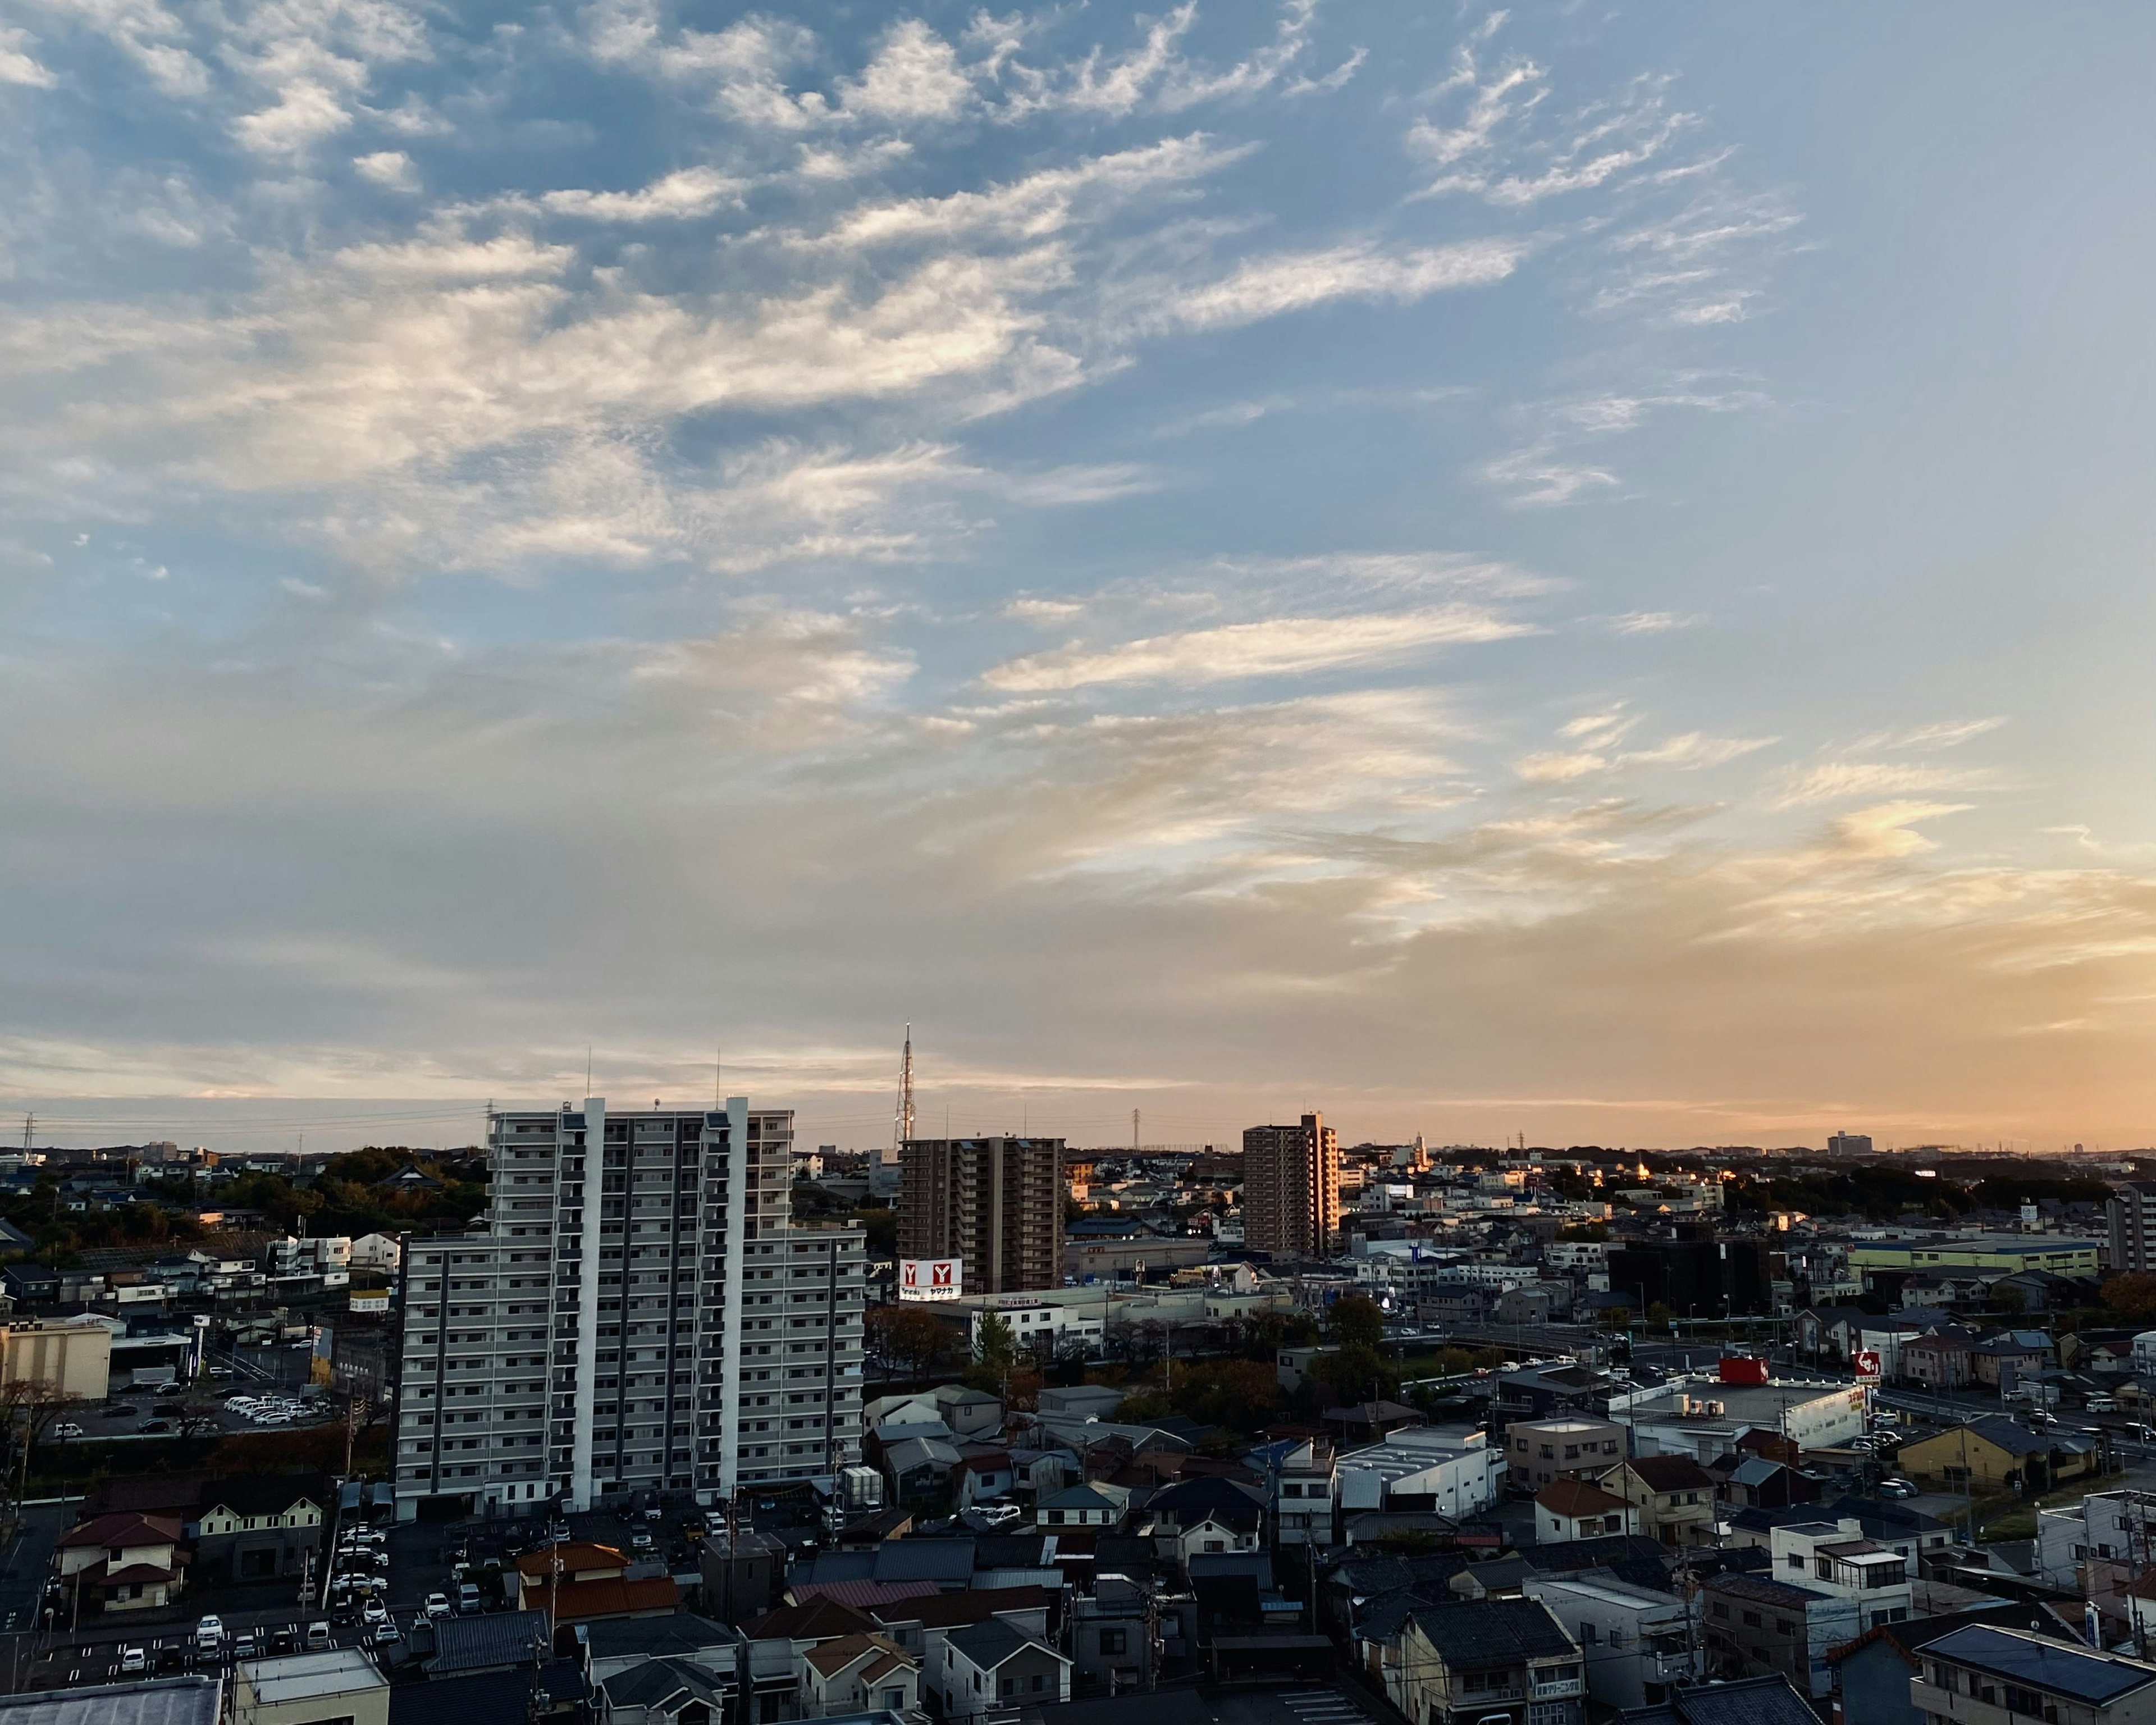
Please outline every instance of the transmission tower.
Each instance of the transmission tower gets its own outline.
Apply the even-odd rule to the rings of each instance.
[[[911,1140],[915,1137],[915,1111],[910,1022],[906,1027],[901,1062],[898,1101],[894,1123],[894,1154],[898,1153],[905,1142]]]

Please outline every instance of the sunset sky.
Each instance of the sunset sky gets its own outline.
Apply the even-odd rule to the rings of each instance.
[[[65,1140],[472,1137],[486,1098],[552,1103],[593,1086],[619,1106],[732,1091],[800,1109],[810,1139],[886,1140],[901,1026],[915,1025],[924,1128],[1051,1130],[1089,1142],[1221,1141],[1247,1123],[1322,1107],[1350,1140],[1814,1143],[1844,1127],[1893,1142],[2156,1143],[2156,634],[2153,10],[2123,7],[1309,4],[969,8],[421,5],[412,0],[22,0],[0,35],[0,1091]]]

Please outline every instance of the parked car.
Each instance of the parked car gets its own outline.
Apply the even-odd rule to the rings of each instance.
[[[198,1621],[196,1631],[197,1645],[209,1649],[221,1648],[226,1633],[219,1616],[213,1615],[205,1615]]]
[[[49,1435],[54,1440],[66,1440],[85,1438],[87,1435],[85,1427],[74,1422],[61,1422],[52,1428]]]
[[[146,1650],[139,1646],[130,1646],[121,1650],[118,1668],[122,1674],[146,1674],[151,1667]]]
[[[136,1427],[139,1435],[167,1435],[173,1431],[175,1428],[172,1421],[163,1419],[152,1418],[142,1421]]]
[[[449,1616],[453,1611],[447,1595],[439,1592],[428,1594],[424,1605],[425,1615],[429,1620],[438,1620]]]
[[[643,1512],[644,1519],[649,1523],[658,1523],[663,1517],[663,1511],[660,1506],[654,1504],[646,1507]]]
[[[1897,1499],[1909,1498],[1917,1495],[1918,1489],[1913,1482],[1902,1478],[1890,1477],[1881,1481],[1876,1489],[1879,1496]]]
[[[402,1633],[393,1620],[386,1620],[373,1630],[372,1635],[372,1645],[379,1649],[402,1642]]]
[[[296,1638],[290,1629],[280,1627],[270,1633],[268,1646],[269,1654],[273,1656],[289,1656],[297,1651]]]
[[[457,1609],[459,1615],[476,1615],[483,1609],[483,1600],[479,1589],[475,1583],[466,1582],[459,1586]]]
[[[647,1553],[654,1548],[654,1542],[652,1535],[647,1529],[639,1528],[631,1537],[630,1546],[633,1552]]]
[[[2104,1413],[2116,1413],[2118,1409],[2118,1404],[2115,1398],[2105,1395],[2090,1396],[2084,1403],[2085,1410],[2092,1414]]]
[[[378,1599],[367,1602],[362,1610],[361,1616],[362,1624],[370,1630],[374,1630],[390,1620],[389,1614],[385,1605]]]
[[[236,1636],[233,1644],[233,1656],[235,1661],[254,1659],[258,1653],[258,1642],[254,1633],[244,1631]]]
[[[157,1652],[156,1668],[162,1672],[176,1672],[184,1671],[187,1666],[187,1651],[182,1644],[176,1641],[162,1645]]]
[[[332,1646],[332,1636],[330,1625],[326,1621],[316,1620],[307,1626],[305,1635],[305,1645],[308,1651],[326,1651]]]

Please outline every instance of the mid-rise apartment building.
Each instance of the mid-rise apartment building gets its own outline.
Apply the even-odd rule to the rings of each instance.
[[[2145,1725],[2156,1719],[2156,1664],[2060,1642],[2025,1630],[1970,1624],[1923,1647],[1920,1670],[1910,1684],[1910,1704],[1936,1725],[2017,1725],[2026,1720],[2058,1721],[2060,1725]]]
[[[902,1258],[960,1258],[965,1291],[983,1293],[1046,1290],[1062,1286],[1065,1140],[1056,1137],[991,1137],[977,1138],[909,1140],[902,1147],[897,1226],[898,1252]]]
[[[2111,1273],[2147,1272],[2156,1266],[2156,1184],[2129,1181],[2118,1186],[2107,1205],[2109,1228],[2108,1268]]]
[[[1285,1256],[1325,1256],[1336,1249],[1341,1215],[1337,1131],[1324,1125],[1322,1114],[1306,1114],[1295,1125],[1270,1125],[1250,1127],[1243,1132],[1243,1216],[1246,1246]]]
[[[706,1503],[770,1484],[827,1473],[859,1461],[864,1255],[860,1230],[793,1226],[790,1218],[792,1114],[732,1099],[723,1109],[609,1113],[603,1098],[588,1098],[581,1108],[496,1112],[490,1120],[489,1206],[469,1233],[413,1241],[408,1260],[398,1402],[395,1487],[400,1518],[414,1517],[425,1500],[450,1498],[516,1513],[554,1507],[583,1508],[633,1492],[692,1493]]]

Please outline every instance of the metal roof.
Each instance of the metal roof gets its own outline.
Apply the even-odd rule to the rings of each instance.
[[[1930,1643],[1925,1651],[1931,1658],[1970,1666],[2038,1689],[2100,1706],[2156,1681],[2156,1665],[2070,1646],[2030,1634],[1972,1625]]]
[[[0,1719],[7,1725],[217,1725],[223,1712],[223,1685],[221,1677],[198,1675],[60,1691],[0,1697]]]

